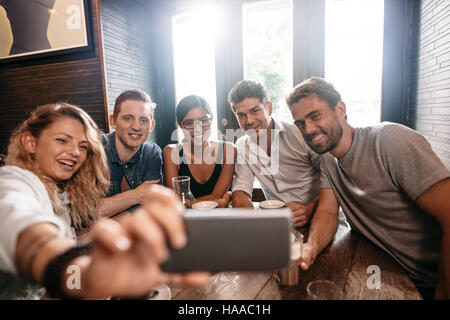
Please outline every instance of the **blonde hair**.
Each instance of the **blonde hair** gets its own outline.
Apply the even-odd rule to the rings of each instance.
[[[26,131],[38,140],[43,131],[63,116],[78,120],[83,124],[89,147],[86,159],[78,171],[74,173],[72,177],[61,184],[67,193],[71,203],[70,212],[73,226],[78,230],[88,227],[97,217],[96,208],[96,202],[106,195],[109,187],[110,179],[108,164],[104,149],[100,139],[100,132],[96,124],[87,113],[80,108],[66,103],[57,103],[49,104],[36,108],[28,119],[23,122],[13,133],[10,139],[7,156],[5,160],[7,165],[14,165],[30,171],[37,175],[43,183],[49,195],[55,213],[60,213],[64,208],[58,194],[58,185],[50,178],[43,174],[34,159],[33,155],[26,151],[21,141],[21,137]]]

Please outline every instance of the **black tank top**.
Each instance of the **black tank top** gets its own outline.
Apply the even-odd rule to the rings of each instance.
[[[214,187],[217,182],[221,172],[222,168],[222,158],[224,141],[221,141],[219,147],[217,154],[215,167],[209,179],[205,183],[201,184],[193,177],[187,164],[183,152],[183,148],[181,144],[178,144],[179,154],[180,159],[179,176],[190,176],[190,188],[195,198],[207,195],[212,193]]]

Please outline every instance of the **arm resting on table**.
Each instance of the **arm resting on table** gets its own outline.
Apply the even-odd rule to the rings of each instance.
[[[293,216],[293,220],[295,227],[302,227],[306,225],[311,219],[315,210],[316,210],[317,206],[319,202],[319,197],[317,197],[317,198],[308,203],[304,205],[298,202],[291,202],[286,204],[287,207],[291,209]]]
[[[246,192],[239,190],[233,192],[232,197],[232,204],[234,208],[253,208],[253,204],[250,195],[249,196]]]
[[[150,192],[149,188],[154,184],[158,184],[160,180],[152,180],[150,181],[145,181],[135,189],[127,191],[102,199],[97,202],[97,211],[100,217],[111,217],[138,204],[142,204],[146,195]]]
[[[300,263],[302,269],[307,270],[314,261],[318,255],[333,239],[338,227],[338,220],[339,206],[332,190],[330,189],[321,189],[320,198],[318,205],[311,222],[308,234],[308,240],[302,247],[302,256]]]

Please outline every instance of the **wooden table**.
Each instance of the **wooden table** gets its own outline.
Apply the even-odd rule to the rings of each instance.
[[[270,271],[224,272],[213,274],[209,282],[204,286],[196,288],[187,288],[171,286],[172,299],[177,300],[295,300],[307,299],[306,287],[309,282],[315,280],[330,280],[344,289],[345,299],[370,300],[420,300],[421,296],[414,285],[399,265],[386,253],[374,245],[365,238],[352,231],[344,218],[340,220],[337,232],[332,243],[325,248],[307,272],[300,269],[299,282],[298,286],[280,286],[273,277]],[[372,265],[379,266],[381,273],[381,289],[368,289],[366,282],[373,273],[367,273],[367,268]],[[80,240],[88,241],[90,233],[82,232],[78,234]],[[304,234],[306,239],[307,230],[305,228],[300,230]],[[121,215],[115,218],[120,219]],[[254,204],[256,209],[258,205]]]
[[[322,251],[308,271],[300,271],[300,280],[298,286],[280,286],[273,277],[271,271],[223,272],[214,274],[205,286],[196,288],[171,287],[173,300],[232,300],[279,300],[283,299],[290,300],[307,299],[306,286],[310,281],[320,279],[329,280],[337,284],[344,289],[346,299],[371,300],[387,300],[400,299],[417,300],[422,298],[414,285],[402,269],[390,256],[361,236],[352,231],[345,221],[341,219],[338,230],[332,243]],[[368,289],[366,282],[373,273],[367,273],[367,268],[372,265],[379,265],[381,277],[381,289]]]

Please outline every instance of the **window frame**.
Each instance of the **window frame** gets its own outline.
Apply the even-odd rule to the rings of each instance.
[[[417,60],[417,31],[420,6],[413,0],[385,1],[384,37],[381,106],[381,121],[389,121],[408,125],[408,112],[415,101],[415,85],[417,74],[415,67]],[[154,24],[150,34],[154,49],[152,57],[152,76],[155,99],[161,110],[161,121],[164,125],[158,142],[162,148],[171,142],[171,133],[175,128],[175,85],[173,61],[166,58],[172,56],[172,43],[171,26],[172,16],[191,10],[196,1],[177,0],[175,1],[163,1],[153,7],[154,16]],[[225,129],[239,129],[239,125],[227,101],[228,93],[234,84],[243,79],[243,55],[242,4],[271,0],[229,0],[225,1],[214,1],[226,21],[234,21],[221,31],[221,35],[216,41],[216,85],[217,127],[225,140]],[[313,76],[324,77],[325,57],[325,0],[293,0],[293,86]]]

